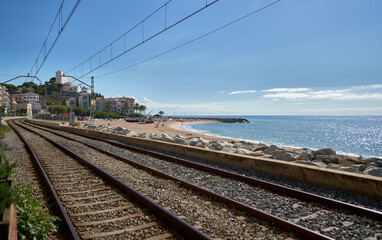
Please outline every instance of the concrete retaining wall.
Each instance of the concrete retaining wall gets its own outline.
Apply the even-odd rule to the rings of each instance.
[[[194,157],[247,169],[254,170],[278,176],[328,188],[367,196],[373,198],[382,199],[382,178],[347,172],[331,169],[323,168],[278,160],[227,153],[219,151],[203,149],[195,147],[176,144],[153,140],[127,136],[84,129],[61,126],[57,123],[37,120],[30,121],[42,125],[56,127],[84,134],[88,134],[97,137],[111,139],[155,149],[162,150]]]

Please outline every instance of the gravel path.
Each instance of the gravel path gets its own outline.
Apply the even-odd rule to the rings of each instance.
[[[346,211],[332,209],[320,204],[314,204],[289,197],[276,194],[247,184],[240,181],[225,178],[201,171],[179,165],[148,156],[143,156],[139,154],[104,143],[77,136],[67,133],[59,132],[62,134],[70,136],[87,143],[101,148],[162,171],[173,176],[181,178],[192,183],[233,199],[278,216],[314,230],[319,231],[323,234],[338,239],[363,239],[375,237],[382,234],[382,223],[373,219],[365,218],[352,214]],[[361,205],[371,206],[376,209],[381,209],[380,202],[367,199],[367,198],[358,197],[356,198],[346,199],[350,202]],[[68,143],[68,141],[47,133],[50,136],[60,140],[62,143],[82,151],[87,151],[82,149],[87,147],[77,143]],[[107,165],[111,172],[116,166],[120,167],[121,163],[116,160],[108,160],[108,165],[103,162],[97,163]],[[97,156],[96,152],[88,150],[89,157]],[[333,194],[330,190],[326,190],[326,196]],[[256,175],[251,171],[246,171],[247,175]],[[294,187],[294,182],[290,181],[289,186]],[[348,198],[352,195],[344,195]],[[211,164],[216,167],[217,164]],[[361,203],[356,200],[362,200]],[[232,167],[228,169],[232,171]]]
[[[293,234],[284,232],[243,212],[236,210],[229,206],[216,201],[194,191],[187,189],[175,182],[154,176],[147,172],[136,168],[107,156],[78,143],[66,140],[49,133],[44,133],[47,136],[87,159],[111,174],[125,182],[155,201],[175,214],[182,217],[188,222],[213,238],[230,239],[280,239],[295,238]],[[147,158],[147,156],[141,155],[137,155],[138,158]],[[38,132],[42,133],[39,129]]]

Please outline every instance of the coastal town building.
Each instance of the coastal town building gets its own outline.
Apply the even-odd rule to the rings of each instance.
[[[55,83],[58,84],[64,84],[69,83],[68,77],[64,76],[64,72],[59,70],[56,73]]]
[[[96,111],[101,112],[118,112],[124,115],[128,115],[133,113],[134,111],[135,98],[123,97],[119,97],[121,98],[107,98],[103,99],[99,98],[96,99]]]
[[[63,86],[62,88],[62,92],[73,93],[80,93],[81,91],[81,87],[77,86],[73,86],[73,85],[69,83],[69,84]]]
[[[77,103],[77,102],[76,98],[72,97],[72,98],[65,99],[67,100],[65,102],[66,106],[71,107],[76,107]]]
[[[34,93],[32,92],[27,92],[29,93],[21,94],[10,94],[9,97],[12,97],[18,104],[27,103],[31,103],[33,105],[35,103],[39,102],[39,94]]]
[[[90,88],[82,87],[81,89],[81,93],[79,94],[86,94],[90,95],[91,93],[91,89]]]
[[[86,109],[89,109],[89,101],[90,99],[88,94],[81,95],[80,93],[80,96],[78,98],[78,103],[79,107]]]
[[[40,99],[38,94],[31,92],[27,92],[29,93],[19,94],[10,94],[8,98],[9,113],[14,112],[18,110],[22,110],[26,112],[29,117],[28,113],[29,114],[36,113],[40,111],[41,109]]]
[[[11,110],[14,111],[21,110],[25,111],[26,115],[28,116],[32,116],[33,111],[34,113],[38,112],[38,109],[34,110],[33,107],[34,106],[30,103],[24,102],[25,103],[16,104],[14,105],[14,109]]]
[[[9,108],[9,94],[6,87],[0,85],[0,105],[2,106],[6,106],[4,107]]]

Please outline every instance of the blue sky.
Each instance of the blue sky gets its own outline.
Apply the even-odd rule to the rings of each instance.
[[[284,0],[239,22],[162,56],[113,74],[109,73],[152,57],[202,35],[268,4],[273,1],[233,0],[221,0],[215,4],[176,26],[83,78],[87,82],[90,76],[95,76],[95,90],[106,96],[132,96],[155,112],[162,110],[168,114],[188,115],[195,114],[236,114],[347,115],[382,115],[382,14],[382,0],[322,0],[318,1]],[[67,72],[110,43],[166,2],[154,0],[137,1],[115,0],[106,1],[96,0],[82,0],[76,11],[38,75],[44,81],[49,80],[58,69]],[[21,1],[0,1],[0,82],[5,81],[15,75],[25,75],[31,69],[61,2],[49,0]],[[167,6],[167,25],[174,22],[204,5],[205,1],[174,0]],[[164,25],[164,14],[163,10],[144,23],[144,34],[148,36],[162,29]],[[127,45],[137,43],[143,34],[138,29],[128,36]],[[76,1],[65,0],[63,18],[65,19]],[[124,47],[118,41],[111,52],[115,55]],[[107,60],[109,52],[101,55],[101,61]],[[20,84],[26,79],[20,79],[13,84]],[[55,38],[56,29],[48,42]],[[77,67],[76,76],[81,74]],[[67,74],[74,75],[73,71]]]

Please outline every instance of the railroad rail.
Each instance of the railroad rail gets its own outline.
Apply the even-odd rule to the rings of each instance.
[[[81,134],[71,132],[60,129],[53,128],[53,130],[30,124],[27,125],[48,132],[57,136],[65,138],[71,141],[75,141],[100,152],[146,170],[158,175],[182,184],[184,186],[196,190],[213,197],[218,200],[227,204],[233,204],[238,209],[254,214],[257,218],[269,221],[274,222],[284,229],[298,233],[301,237],[312,239],[328,239],[328,237],[320,234],[317,236],[310,235],[315,231],[310,230],[267,213],[258,210],[254,208],[237,202],[230,199],[211,192],[207,190],[193,185],[181,179],[173,177],[156,170],[130,160],[124,157],[104,150],[78,140],[79,138],[69,137],[59,133],[56,131],[66,132],[67,136],[72,134],[112,145],[120,148],[127,149],[153,156],[157,158],[165,159],[166,161],[173,162],[194,168],[233,179],[240,179],[240,181],[247,182],[254,185],[259,185],[264,188],[268,188],[275,192],[279,191],[280,194],[291,195],[297,193],[297,197],[306,200],[319,202],[330,206],[334,208],[340,207],[356,213],[362,216],[367,216],[379,220],[381,219],[381,212],[347,203],[320,196],[314,194],[306,193],[310,196],[304,196],[305,192],[295,190],[288,187],[286,192],[283,186],[256,179],[243,176],[192,162],[152,151],[148,151],[144,149],[130,146],[125,144]],[[318,210],[318,214],[321,214],[322,210]],[[320,199],[315,199],[315,195]],[[307,229],[307,233],[303,231]],[[301,233],[301,228],[304,229]],[[302,220],[307,219],[303,217]]]
[[[49,142],[70,156],[63,161],[59,159],[48,159],[44,158],[40,159],[21,132],[11,122],[10,126],[22,140],[33,158],[49,188],[51,194],[61,217],[70,239],[89,239],[99,237],[104,237],[150,229],[150,239],[159,239],[174,238],[177,236],[168,231],[168,227],[164,226],[156,222],[152,214],[170,225],[172,231],[187,239],[212,239],[145,196],[80,156],[52,140],[47,138],[42,135],[35,133]],[[135,218],[138,223],[148,221],[146,223],[118,229],[108,226],[108,224],[120,221],[128,221]],[[83,216],[93,216],[98,214],[109,215],[113,216],[117,214],[118,218],[111,217],[98,221],[91,217],[83,221]],[[106,230],[111,228],[111,231],[100,232],[93,226],[98,226],[103,223]],[[95,210],[92,206],[106,203],[105,210]],[[31,132],[30,130],[15,123],[21,128]],[[130,199],[122,196],[126,194]],[[145,213],[149,209],[149,214]]]
[[[108,152],[85,143],[78,140],[47,129],[47,128],[54,129],[58,131],[67,132],[75,135],[94,140],[104,142],[111,145],[130,150],[131,151],[148,155],[161,159],[180,164],[197,169],[205,171],[222,176],[246,182],[250,184],[259,186],[277,193],[297,198],[308,201],[311,201],[328,205],[332,207],[345,209],[358,214],[378,219],[382,219],[382,212],[364,207],[329,198],[284,186],[270,182],[254,178],[241,175],[227,171],[197,163],[169,155],[126,144],[92,136],[73,132],[71,131],[49,127],[45,127],[43,128],[35,124],[27,123],[29,125],[45,131],[48,131],[53,134],[87,145],[87,146],[105,153],[109,153]]]
[[[291,222],[285,220],[273,215],[259,210],[252,207],[233,200],[215,193],[208,190],[189,183],[181,179],[177,178],[143,165],[130,160],[124,157],[104,150],[69,137],[50,131],[50,133],[63,137],[72,141],[79,142],[90,148],[91,148],[108,155],[123,161],[134,166],[138,167],[151,172],[161,177],[164,177],[179,183],[186,187],[190,188],[212,197],[223,203],[233,206],[237,209],[246,212],[253,214],[257,218],[270,222],[277,225],[286,231],[290,231],[296,233],[304,238],[311,239],[332,239],[319,233],[303,227]],[[29,130],[46,138],[46,137],[38,133],[33,130],[29,129]],[[32,126],[41,130],[48,131],[40,127]],[[27,125],[31,126],[30,124]]]

